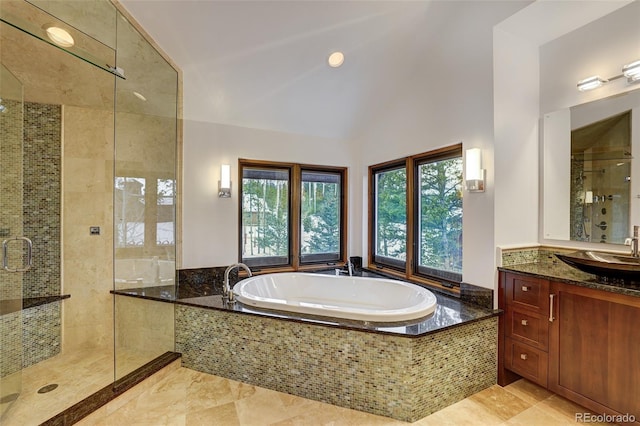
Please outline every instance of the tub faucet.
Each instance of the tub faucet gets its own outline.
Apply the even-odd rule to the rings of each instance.
[[[346,274],[348,273],[349,276],[353,276],[353,265],[350,260],[347,260],[347,261],[344,266],[347,268],[347,272],[342,269],[335,269],[335,273],[337,276],[343,273]]]
[[[236,263],[227,267],[224,274],[223,291],[223,300],[226,300],[231,303],[235,302],[234,295],[231,287],[229,283],[229,274],[233,269],[238,268],[243,268],[247,273],[250,278],[252,275],[251,271],[247,265],[243,263]]]

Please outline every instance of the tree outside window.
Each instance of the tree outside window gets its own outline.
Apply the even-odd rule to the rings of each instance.
[[[462,144],[369,167],[371,191],[370,206],[371,227],[370,234],[370,267],[380,269],[413,280],[450,287],[459,285],[462,279]]]
[[[240,259],[251,267],[282,267],[296,269],[301,265],[324,264],[341,260],[344,254],[343,250],[345,233],[343,196],[345,184],[346,169],[342,168],[266,162],[262,161],[240,160],[240,167],[242,175],[241,200]]]

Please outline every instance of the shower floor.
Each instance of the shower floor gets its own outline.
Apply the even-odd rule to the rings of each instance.
[[[106,350],[90,349],[64,353],[22,370],[22,390],[17,398],[4,398],[0,406],[0,413],[5,413],[0,422],[3,426],[39,424],[47,420],[60,412],[113,382],[114,376],[113,350]],[[118,376],[121,377],[151,360],[148,354],[128,353],[118,350]],[[3,378],[2,386],[8,388],[21,378],[15,375]],[[52,384],[58,384],[57,388],[45,393],[38,393],[39,389]]]

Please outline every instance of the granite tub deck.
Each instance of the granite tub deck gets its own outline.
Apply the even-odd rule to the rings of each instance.
[[[437,292],[438,304],[436,311],[428,317],[406,322],[386,324],[347,320],[249,308],[239,303],[227,305],[219,294],[209,294],[216,283],[205,290],[208,295],[197,296],[193,288],[186,289],[162,287],[117,291],[116,294],[158,300],[176,304],[175,319],[176,351],[182,353],[182,365],[188,368],[303,397],[405,421],[413,422],[497,383],[497,311],[483,309]]]

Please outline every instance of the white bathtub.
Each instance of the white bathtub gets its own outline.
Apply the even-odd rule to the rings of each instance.
[[[341,318],[378,322],[392,322],[412,320],[427,316],[435,310],[436,298],[432,292],[420,286],[396,280],[371,278],[326,275],[310,273],[278,273],[251,277],[236,284],[233,289],[237,300],[246,305],[263,308]]]

